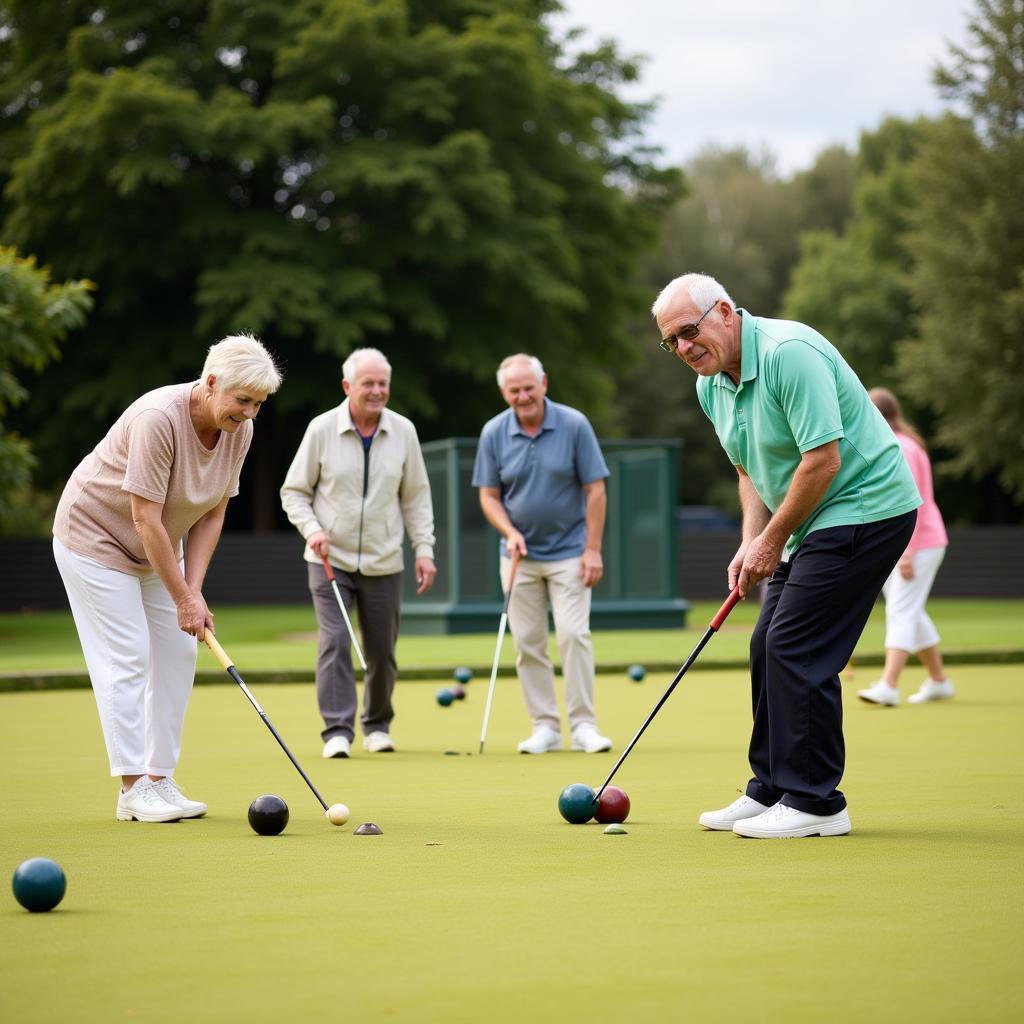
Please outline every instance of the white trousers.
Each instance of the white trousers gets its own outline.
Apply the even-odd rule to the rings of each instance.
[[[885,647],[913,653],[937,645],[940,637],[932,621],[926,612],[925,607],[934,579],[946,552],[945,546],[917,550],[912,557],[914,576],[910,581],[903,578],[897,565],[883,586],[883,594],[886,605],[886,632]]]
[[[53,543],[54,557],[66,590],[87,665],[103,731],[112,776],[153,774],[159,776],[172,776],[179,760],[185,713],[193,685],[198,641],[178,627],[176,606],[156,572],[141,578],[106,567],[70,550],[55,538]]]
[[[534,726],[545,725],[560,732],[560,717],[556,696],[553,664],[548,653],[548,603],[550,599],[565,686],[565,698],[570,730],[583,723],[595,724],[594,697],[595,668],[589,621],[592,590],[584,585],[579,574],[581,558],[554,561],[519,560],[509,607],[509,624],[516,650],[516,667],[528,713]],[[512,562],[503,556],[500,567],[503,586],[507,588]]]

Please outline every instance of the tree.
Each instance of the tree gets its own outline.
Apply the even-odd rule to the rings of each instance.
[[[913,259],[909,285],[920,311],[915,336],[900,345],[897,359],[907,390],[936,416],[936,440],[953,455],[940,469],[974,481],[994,472],[1015,502],[1024,503],[1024,411],[1019,396],[1024,377],[1021,338],[1024,334],[1024,211],[1020,186],[1024,178],[1024,0],[979,0],[968,28],[969,46],[950,48],[950,63],[936,69],[936,81],[946,97],[960,105],[966,116],[947,115],[926,139],[913,166],[913,182],[919,196],[906,245]]]
[[[20,258],[12,247],[0,246],[0,534],[27,532],[32,521],[31,473],[37,462],[26,439],[3,428],[8,412],[26,400],[28,391],[14,374],[18,367],[38,372],[59,356],[61,343],[70,331],[82,325],[92,304],[89,281],[75,281],[62,284],[52,283],[49,269],[38,267],[33,257]]]
[[[256,331],[285,363],[286,384],[261,415],[250,477],[260,493],[255,524],[269,527],[277,511],[276,488],[308,417],[337,401],[341,359],[358,344],[383,348],[395,366],[394,406],[416,418],[424,438],[474,432],[499,404],[492,373],[503,355],[528,348],[551,369],[553,396],[585,405],[599,427],[608,420],[612,386],[605,367],[629,356],[622,316],[634,301],[633,264],[655,237],[661,208],[675,195],[676,174],[658,169],[637,140],[649,108],[619,100],[617,87],[636,78],[637,69],[608,46],[572,54],[546,30],[550,0],[156,0],[152,3],[16,0],[8,4],[0,107],[10,129],[0,147],[6,236],[41,253],[63,274],[87,274],[102,286],[83,346],[46,374],[36,392],[49,417],[27,416],[26,424],[56,475],[66,472],[128,402],[146,389],[196,374],[207,344],[240,328]],[[69,439],[60,420],[71,416],[81,429]]]
[[[890,376],[895,344],[913,329],[913,311],[908,276],[911,260],[904,243],[915,195],[908,167],[927,125],[923,121],[909,122],[890,118],[873,132],[862,134],[856,164],[852,214],[844,232],[814,231],[805,233],[800,239],[800,260],[794,269],[783,307],[784,316],[813,325],[835,344],[868,387],[884,381]]]
[[[680,499],[685,503],[737,508],[736,475],[717,443],[707,444],[709,426],[695,399],[693,373],[657,348],[656,327],[648,311],[657,293],[672,278],[689,271],[703,271],[719,279],[741,305],[762,315],[776,315],[797,253],[801,231],[843,223],[849,211],[852,156],[837,147],[824,150],[811,168],[786,181],[778,177],[771,154],[752,154],[743,148],[727,150],[709,147],[684,167],[687,191],[666,214],[662,240],[641,265],[640,280],[645,296],[645,310],[629,324],[639,362],[622,374],[618,405],[621,432],[634,437],[666,436],[684,439],[680,467]]]

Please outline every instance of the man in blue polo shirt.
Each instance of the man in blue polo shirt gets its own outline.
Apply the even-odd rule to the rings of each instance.
[[[760,839],[842,835],[852,830],[845,798],[838,789],[845,763],[839,671],[847,664],[882,586],[910,538],[921,500],[894,435],[872,404],[862,384],[836,349],[813,329],[797,322],[758,318],[736,307],[720,283],[705,275],[689,274],[669,282],[651,309],[662,333],[661,348],[675,354],[697,373],[697,396],[738,474],[743,523],[741,544],[728,567],[728,585],[745,596],[761,579],[770,579],[750,645],[753,713],[749,758],[753,774],[744,795],[727,807],[700,815],[703,827]]]
[[[589,622],[591,589],[603,576],[601,548],[606,508],[605,479],[609,473],[589,420],[575,409],[546,399],[547,378],[538,358],[520,353],[504,359],[497,372],[498,385],[509,408],[483,426],[471,483],[480,489],[480,505],[487,519],[501,535],[501,577],[508,588],[513,552],[520,556],[507,614],[516,649],[517,672],[533,727],[532,735],[517,746],[520,753],[539,754],[563,748],[552,661],[548,655],[548,604],[550,600],[562,666],[572,749],[593,753],[611,749],[612,741],[597,730],[594,707],[594,660]]]

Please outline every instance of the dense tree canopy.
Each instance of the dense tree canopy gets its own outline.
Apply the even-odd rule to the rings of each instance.
[[[942,468],[947,473],[976,480],[995,473],[1008,493],[1024,505],[1024,403],[1020,402],[1024,373],[1024,233],[1024,0],[979,0],[968,30],[969,45],[951,48],[950,62],[937,70],[936,82],[967,116],[947,115],[926,139],[913,166],[913,182],[918,198],[907,243],[912,259],[909,285],[920,310],[916,336],[899,347],[898,366],[908,392],[935,416],[935,438],[952,456]]]
[[[0,246],[0,533],[29,529],[35,514],[29,486],[31,471],[38,464],[27,439],[5,429],[4,422],[11,410],[23,404],[28,399],[28,390],[19,375],[40,371],[59,356],[60,344],[70,331],[82,325],[92,304],[89,281],[77,281],[60,284],[52,282],[49,270],[38,266],[34,258],[22,258],[10,247]]]
[[[415,418],[425,437],[472,433],[500,406],[492,372],[503,355],[525,349],[539,354],[551,372],[553,396],[586,406],[600,427],[608,418],[611,367],[629,356],[622,315],[636,300],[633,263],[655,236],[660,207],[675,195],[677,175],[657,169],[638,137],[648,109],[619,100],[616,89],[637,71],[609,47],[570,54],[550,35],[543,16],[557,5],[545,0],[119,0],[14,0],[5,5],[0,40],[4,238],[45,257],[59,275],[86,275],[98,283],[96,309],[81,343],[36,388],[38,415],[24,418],[55,478],[67,472],[129,401],[146,389],[194,375],[210,342],[242,328],[257,332],[285,363],[286,384],[260,417],[255,476],[263,510],[277,505],[274,493],[307,418],[338,400],[341,359],[356,345],[380,346],[394,363],[393,406]]]
[[[687,504],[708,504],[734,508],[737,504],[736,476],[696,401],[693,372],[657,348],[657,330],[647,310],[660,289],[674,277],[690,271],[707,272],[720,280],[738,304],[760,315],[777,315],[792,266],[797,258],[799,236],[808,229],[840,228],[849,215],[853,157],[840,147],[822,151],[812,167],[786,180],[778,177],[772,158],[739,149],[708,148],[684,167],[688,192],[668,210],[660,243],[651,249],[641,268],[648,308],[630,325],[641,363],[623,373],[618,406],[622,431],[631,437],[682,437],[684,447],[680,466],[681,498]]]

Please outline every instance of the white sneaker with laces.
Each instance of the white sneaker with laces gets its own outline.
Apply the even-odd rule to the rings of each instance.
[[[899,705],[899,689],[891,686],[883,679],[877,681],[867,688],[858,691],[857,696],[865,702],[886,706],[895,707]]]
[[[180,820],[183,816],[182,809],[168,802],[160,796],[153,783],[147,776],[141,776],[128,791],[122,790],[119,794],[116,813],[117,820],[126,821],[136,820],[144,822],[170,822]]]
[[[371,753],[384,752],[392,752],[396,749],[394,743],[388,734],[382,731],[374,731],[365,737],[363,743],[364,749]]]
[[[595,724],[583,723],[576,727],[571,733],[571,750],[591,753],[604,752],[612,749],[612,740],[600,734]]]
[[[736,821],[733,826],[734,833],[740,836],[752,838],[794,838],[816,836],[834,836],[850,834],[851,825],[847,809],[831,815],[816,815],[785,805],[779,802],[757,816]]]
[[[908,697],[908,702],[915,704],[954,698],[955,692],[951,680],[947,679],[941,682],[928,679],[921,686],[917,692]]]
[[[517,748],[519,753],[526,754],[541,754],[551,751],[562,750],[563,742],[561,734],[547,726],[542,725],[537,727],[529,738],[519,743]]]
[[[745,818],[753,817],[765,811],[769,808],[744,794],[728,806],[719,810],[704,812],[699,817],[699,823],[707,829],[712,830],[731,831],[735,822]]]
[[[344,736],[338,735],[328,739],[325,744],[323,750],[322,755],[325,759],[338,758],[348,758],[350,755],[350,742],[348,738]]]
[[[191,800],[184,796],[174,779],[169,777],[153,781],[153,788],[164,801],[182,810],[182,818],[199,818],[206,814],[208,808],[205,802]]]

